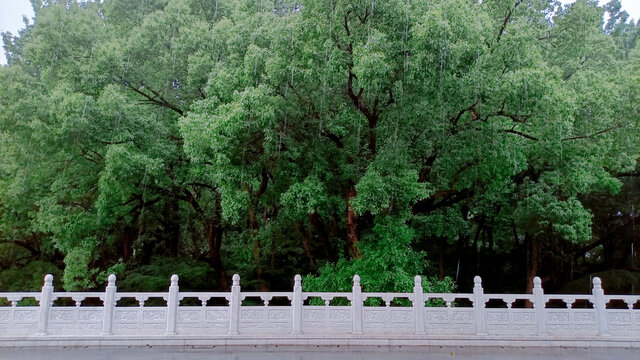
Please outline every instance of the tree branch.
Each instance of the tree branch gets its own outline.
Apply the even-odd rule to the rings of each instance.
[[[437,192],[432,196],[426,199],[416,202],[411,209],[413,214],[427,213],[444,207],[450,206],[472,197],[475,192],[469,188],[458,190],[451,189],[447,190],[441,190]],[[436,202],[437,200],[441,201]]]
[[[588,135],[579,136],[561,139],[564,141],[567,141],[585,139],[597,136],[597,135],[605,133],[622,127],[622,125],[621,124],[617,124],[613,126],[596,132]]]
[[[165,107],[170,109],[176,112],[183,117],[184,112],[180,109],[166,101],[160,94],[153,90],[149,89],[157,98],[157,99],[149,95],[137,88],[133,86],[129,81],[123,80],[123,84],[125,85],[135,92],[144,97],[148,101],[158,106]]]
[[[499,32],[496,42],[499,42],[501,39],[501,37],[505,30],[508,23],[509,22],[513,12],[523,1],[524,0],[518,0],[513,7],[509,9],[505,16],[504,20]]]
[[[256,197],[260,197],[266,190],[268,185],[268,179],[269,179],[267,170],[263,167],[261,174],[262,178],[260,186],[256,194]]]
[[[217,192],[217,188],[214,187],[214,186],[202,183],[195,182],[191,182],[187,185],[201,187],[209,189],[215,192]]]
[[[454,127],[456,126],[461,118],[464,114],[465,113],[469,111],[473,111],[475,114],[475,108],[479,102],[477,99],[472,105],[467,108],[463,109],[458,113],[456,117],[452,117],[450,120],[450,121]]]
[[[519,131],[517,131],[512,128],[513,129],[505,129],[500,131],[513,134],[521,136],[534,141],[539,141],[539,139],[535,137]]]

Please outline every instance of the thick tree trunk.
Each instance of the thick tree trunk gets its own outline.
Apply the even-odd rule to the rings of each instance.
[[[438,275],[438,280],[441,281],[444,279],[444,259],[445,247],[446,241],[444,237],[441,237],[439,240],[440,245],[439,248]]]
[[[164,229],[165,251],[169,257],[177,257],[178,255],[180,231],[179,216],[178,217],[179,209],[179,200],[168,199],[164,206]]]
[[[537,276],[539,261],[539,256],[541,247],[537,239],[533,236],[527,234],[525,237],[525,242],[528,246],[527,253],[528,251],[527,262],[526,291],[526,293],[532,293],[533,285],[533,280],[535,276]]]
[[[259,291],[268,291],[268,288],[263,280],[263,271],[261,257],[262,259],[262,247],[260,239],[258,235],[259,226],[254,209],[250,207],[249,210],[249,220],[251,229],[254,230],[254,235],[253,250],[254,260],[256,267],[256,279],[259,285]]]
[[[371,154],[374,155],[376,154],[376,136],[377,116],[374,120],[369,120],[368,143],[368,147]]]
[[[315,260],[311,252],[309,239],[305,234],[303,231],[299,222],[295,222],[294,225],[295,230],[299,233],[302,239],[302,246],[305,254],[309,261],[309,265],[313,268],[315,268],[316,264]]]
[[[208,222],[208,224],[206,233],[209,247],[208,257],[211,265],[217,273],[219,278],[218,283],[220,288],[227,291],[229,288],[226,271],[221,260],[221,247],[223,232],[221,227],[214,218]]]
[[[325,258],[330,258],[331,249],[331,245],[327,233],[320,217],[317,212],[313,211],[315,212],[308,214],[308,218],[316,231],[318,235],[321,239]]]
[[[131,259],[132,251],[132,245],[135,238],[136,230],[134,227],[128,226],[124,229],[121,239],[121,244],[122,248],[121,252],[124,263]]]
[[[485,223],[481,220],[478,225],[474,237],[473,245],[472,246],[472,250],[475,267],[475,275],[480,275],[479,272],[480,263],[479,262],[478,245],[478,241],[483,229],[484,224]]]
[[[346,198],[346,221],[347,239],[346,243],[347,251],[348,256],[352,258],[359,258],[360,256],[359,251],[357,246],[358,238],[357,221],[357,217],[351,206],[351,199],[356,196],[356,192],[355,188],[351,188],[347,191]]]

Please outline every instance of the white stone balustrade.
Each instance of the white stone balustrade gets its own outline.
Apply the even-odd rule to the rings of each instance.
[[[295,275],[293,292],[242,292],[238,274],[233,276],[231,292],[179,292],[178,275],[171,276],[168,292],[117,292],[115,275],[110,275],[105,292],[54,292],[52,275],[46,275],[41,292],[0,293],[8,306],[0,306],[0,329],[6,335],[25,337],[70,336],[81,338],[85,336],[192,336],[269,336],[275,334],[298,336],[385,336],[441,336],[446,335],[476,337],[503,336],[530,338],[567,338],[640,339],[640,295],[605,295],[599,278],[594,278],[592,294],[544,294],[540,278],[535,277],[532,294],[485,294],[480,277],[475,277],[473,293],[423,293],[421,276],[416,276],[413,292],[403,293],[362,292],[359,275],[354,276],[352,292],[303,292],[301,276]],[[40,303],[36,306],[21,305],[25,298]],[[69,306],[58,306],[61,300]],[[498,307],[486,305],[503,304]]]

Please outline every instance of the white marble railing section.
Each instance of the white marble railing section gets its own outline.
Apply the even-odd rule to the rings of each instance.
[[[24,299],[32,298],[36,301],[40,301],[41,293],[19,293],[13,292],[11,293],[0,293],[0,297],[5,298],[10,305],[5,307],[0,307],[0,329],[4,334],[27,335],[31,335],[37,332],[39,316],[39,308],[35,306],[18,306],[18,303]]]
[[[53,276],[46,275],[41,292],[0,293],[0,298],[9,306],[0,306],[0,329],[5,336],[107,336],[186,335],[197,336],[294,334],[325,335],[443,335],[537,337],[544,336],[581,339],[587,337],[640,338],[640,295],[605,295],[599,278],[594,278],[592,293],[584,295],[568,294],[544,294],[540,279],[536,276],[532,294],[485,294],[480,277],[475,277],[473,293],[424,293],[420,276],[415,277],[413,292],[405,293],[362,292],[359,275],[354,276],[351,292],[303,292],[301,276],[296,274],[292,292],[241,292],[240,277],[235,274],[230,292],[179,292],[178,275],[172,275],[168,292],[117,292],[115,275],[110,275],[105,292],[53,292]]]

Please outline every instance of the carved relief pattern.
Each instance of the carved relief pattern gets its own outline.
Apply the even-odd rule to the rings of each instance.
[[[74,320],[75,316],[75,309],[71,308],[73,309],[57,310],[52,310],[50,313],[49,319],[52,321],[61,321],[66,322]]]
[[[228,310],[207,310],[205,313],[205,321],[209,322],[228,321]]]
[[[596,331],[597,329],[595,324],[591,325],[592,324],[548,324],[546,328],[550,331]]]
[[[303,306],[303,328],[305,333],[346,333],[350,332],[352,327],[351,322],[351,308],[349,307],[326,306],[322,307],[314,306]]]
[[[521,311],[517,311],[519,312],[513,312],[512,315],[513,321],[519,323],[524,323],[535,322],[535,312],[533,311],[527,312]]]
[[[130,329],[151,330],[164,330],[166,327],[166,325],[161,323],[118,323],[120,324],[115,324],[113,325],[114,329]]]
[[[425,316],[424,327],[427,332],[433,334],[471,334],[475,333],[474,313],[473,309],[464,308],[425,308]]]
[[[144,311],[143,314],[143,321],[147,322],[148,321],[153,322],[162,321],[166,321],[165,310],[155,310],[153,311]]]
[[[438,310],[432,309],[426,309],[425,312],[425,323],[448,323],[449,321],[449,315],[446,309],[436,309]]]
[[[574,315],[574,321],[577,322],[595,322],[595,312],[576,312]]]
[[[199,310],[184,310],[180,309],[178,312],[178,321],[183,322],[201,322],[202,320],[202,312]]]
[[[570,316],[568,311],[563,311],[565,312],[548,312],[547,314],[547,318],[549,322],[569,322]]]
[[[391,312],[391,320],[394,321],[401,321],[403,322],[410,321],[413,323],[412,318],[413,320],[413,311],[411,310],[395,310]]]
[[[329,322],[327,325],[330,330],[329,331],[333,333],[334,332],[338,331],[339,332],[347,332],[351,331],[351,324],[346,322]]]
[[[12,330],[11,331],[12,334],[19,333],[25,333],[25,331],[15,331],[18,330],[25,330],[28,332],[34,332],[37,327],[37,322],[33,322],[35,323],[16,323],[4,325],[0,328]]]
[[[176,328],[179,334],[195,334],[199,335],[206,334],[226,334],[228,331],[229,324],[217,323],[187,323],[185,324],[177,324]]]
[[[316,332],[321,332],[325,326],[326,325],[324,322],[312,321],[303,321],[303,327],[305,330],[305,332],[313,333]]]
[[[386,320],[386,310],[381,310],[365,309],[364,312],[363,319],[364,321],[373,322],[380,322]]]
[[[350,320],[351,318],[351,310],[349,309],[330,309],[329,312],[329,319],[334,320]]]
[[[263,320],[264,318],[264,310],[250,310],[245,309],[241,310],[240,315],[241,320],[254,320],[252,321],[259,320]]]
[[[306,320],[324,320],[325,318],[325,310],[323,309],[305,309],[307,308],[303,309],[303,319]]]
[[[240,328],[247,329],[285,329],[290,330],[291,324],[287,322],[247,322],[240,324]]]
[[[129,311],[120,310],[116,310],[114,316],[114,320],[124,322],[129,322],[136,321],[138,317],[137,310]]]
[[[615,312],[613,313],[609,312],[608,315],[608,321],[610,322],[625,323],[629,323],[629,325],[632,321],[631,315],[627,312],[623,312],[623,313],[619,312]]]
[[[553,332],[579,331],[597,333],[596,317],[595,310],[574,310],[570,309],[563,311],[548,311],[547,313],[548,331]]]
[[[282,309],[284,310],[277,309],[279,310],[269,310],[268,317],[269,320],[289,320],[291,317],[291,312],[287,309]]]
[[[487,311],[487,329],[489,333],[518,331],[524,334],[529,334],[537,332],[537,324],[535,324],[535,314],[533,311],[504,309],[499,311]]]
[[[49,331],[52,332],[52,330],[61,330],[58,332],[63,332],[66,330],[98,330],[98,329],[102,330],[102,324],[94,323],[53,323],[49,325]]]
[[[527,333],[529,333],[537,331],[537,324],[487,324],[487,331],[493,331],[497,332],[502,331],[521,331]]]
[[[455,323],[469,323],[474,322],[474,315],[473,310],[459,310],[453,309],[451,314],[452,316],[451,320]]]
[[[101,322],[102,320],[102,310],[89,310],[85,311],[81,309],[78,313],[78,319],[79,321],[92,322]]]
[[[0,311],[0,321],[5,321],[5,322],[9,320],[10,311],[6,310],[7,311]]]
[[[36,316],[37,310],[23,310],[25,311],[20,310],[16,310],[14,313],[14,321],[25,322],[29,322],[34,321],[36,320]]]
[[[491,312],[487,311],[487,322],[490,323],[505,323],[509,322],[509,315],[506,311],[504,312],[497,312],[493,311]]]

